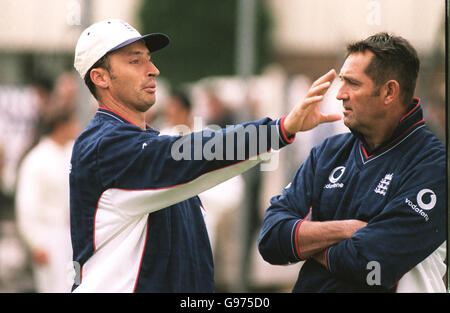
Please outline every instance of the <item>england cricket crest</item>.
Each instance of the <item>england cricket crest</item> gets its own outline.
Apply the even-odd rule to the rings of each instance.
[[[383,179],[382,179],[374,190],[374,192],[379,194],[383,196],[387,195],[386,194],[391,181],[393,178],[394,174],[392,173],[390,174],[386,174]]]

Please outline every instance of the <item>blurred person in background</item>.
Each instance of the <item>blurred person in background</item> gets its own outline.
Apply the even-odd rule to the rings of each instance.
[[[45,114],[44,112],[48,106],[53,84],[51,80],[43,76],[34,77],[29,85],[0,85],[0,110],[2,113],[0,116],[0,143],[4,148],[4,158],[5,166],[2,174],[3,190],[13,197],[16,183],[18,166],[26,153],[38,142],[42,133],[42,121]]]
[[[431,95],[427,100],[427,105],[424,109],[424,115],[428,125],[431,131],[444,143],[446,142],[446,117],[447,117],[445,105],[442,103],[445,103],[445,90],[443,92]]]
[[[236,118],[234,113],[220,98],[217,94],[215,89],[211,86],[206,92],[206,96],[207,100],[206,102],[208,114],[207,123],[213,125],[217,125],[222,128],[224,128],[227,126],[234,125],[236,122]]]
[[[42,136],[45,131],[44,121],[45,121],[50,104],[54,86],[52,80],[44,76],[41,77],[36,77],[32,80],[31,84],[31,88],[35,95],[36,101],[35,108],[35,115],[33,129],[32,139],[23,155],[24,156],[38,143]]]
[[[163,117],[164,125],[161,131],[162,134],[177,135],[184,135],[192,131],[193,126],[192,107],[191,101],[188,96],[184,91],[179,90],[175,90],[170,94],[165,103],[163,110]]]
[[[13,216],[14,206],[14,196],[13,196],[9,194],[4,190],[3,181],[3,176],[6,163],[5,160],[5,151],[3,145],[0,145],[0,220],[9,219]]]
[[[51,110],[47,110],[44,123],[46,132],[39,142],[24,158],[19,170],[16,194],[16,218],[19,231],[31,253],[34,278],[37,292],[47,293],[52,292],[70,292],[71,285],[68,267],[71,265],[72,255],[70,236],[69,178],[70,160],[74,140],[79,133],[78,121],[73,106],[53,105]]]
[[[46,115],[44,111],[48,109],[53,86],[53,81],[43,74],[33,77],[29,85],[0,85],[0,110],[2,114],[0,118],[0,207],[0,292],[23,292],[36,291],[32,275],[29,252],[19,233],[15,217],[15,196],[18,168],[25,155],[39,142],[43,132],[43,120]]]
[[[215,264],[215,282],[217,290],[224,289],[229,282],[230,277],[226,277],[226,273],[229,266],[236,266],[236,257],[228,248],[234,245],[232,234],[237,232],[234,219],[232,221],[233,214],[242,204],[244,192],[244,182],[241,175],[232,178],[198,195],[202,203],[202,210],[209,236]],[[165,103],[163,110],[165,125],[160,134],[175,135],[185,135],[193,131],[193,117],[192,115],[193,105],[187,93],[181,90],[174,90]],[[227,112],[221,109],[216,111],[214,120],[225,126],[231,124],[231,120],[227,123],[223,124],[220,112]],[[219,102],[218,98],[214,95],[214,102]],[[229,230],[231,234],[223,234]],[[220,103],[215,106],[224,106]],[[207,98],[211,99],[210,93]],[[223,229],[226,231],[218,232]]]
[[[75,110],[76,108],[78,93],[78,83],[75,76],[72,72],[67,72],[60,75],[56,80],[55,87],[52,92],[49,101],[49,109],[55,109],[52,107],[58,107],[56,108]]]

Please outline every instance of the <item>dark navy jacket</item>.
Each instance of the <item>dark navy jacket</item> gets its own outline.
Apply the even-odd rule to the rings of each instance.
[[[259,154],[264,154],[272,148],[280,148],[291,142],[284,134],[283,119],[274,121],[268,118],[235,126],[219,131],[206,130],[181,137],[163,136],[149,126],[145,131],[110,110],[100,108],[87,127],[75,142],[71,163],[70,183],[71,231],[74,263],[76,274],[73,290],[77,292],[210,292],[214,290],[213,260],[208,235],[203,218],[200,199],[196,195],[258,164],[261,160],[249,157]]]
[[[259,239],[259,250],[264,259],[273,264],[297,263],[303,259],[298,250],[297,234],[303,220],[322,221],[350,219],[357,219],[367,222],[367,226],[356,232],[351,239],[341,241],[326,250],[326,267],[309,258],[302,266],[293,292],[407,291],[446,291],[442,279],[445,272],[446,206],[446,182],[445,149],[435,136],[426,129],[419,100],[415,99],[410,111],[402,119],[392,138],[373,151],[369,151],[362,137],[355,133],[346,133],[329,138],[314,148],[291,182],[279,196],[273,197],[265,215]],[[374,279],[375,269],[379,270],[379,277]]]

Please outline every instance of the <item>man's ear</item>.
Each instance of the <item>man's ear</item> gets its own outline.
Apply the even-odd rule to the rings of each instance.
[[[400,92],[400,88],[399,83],[395,80],[389,80],[384,84],[383,93],[383,97],[384,103],[388,105],[392,103],[397,100],[398,100]]]
[[[110,78],[106,69],[100,68],[95,68],[91,70],[90,75],[91,80],[98,88],[102,88],[104,89],[109,87],[109,84]]]

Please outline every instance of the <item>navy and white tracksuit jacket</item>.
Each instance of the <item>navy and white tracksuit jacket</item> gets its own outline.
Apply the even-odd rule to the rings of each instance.
[[[261,162],[252,155],[267,153],[272,148],[280,148],[292,142],[293,138],[287,138],[284,133],[283,120],[272,120],[267,118],[218,131],[206,130],[181,137],[163,136],[149,126],[145,131],[134,125],[119,115],[104,108],[99,108],[87,128],[76,140],[72,154],[70,180],[71,226],[74,266],[77,274],[73,288],[74,292],[212,292],[214,288],[213,259],[208,236],[203,217],[200,199],[196,195],[246,170]],[[213,151],[215,158],[205,157],[201,150]],[[181,158],[175,152],[190,156],[192,160]],[[252,128],[253,132],[242,131]]]
[[[301,267],[293,292],[413,291],[418,292],[445,292],[445,286],[442,279],[445,273],[446,207],[446,181],[445,148],[426,127],[419,99],[415,98],[409,112],[403,117],[391,139],[373,151],[369,150],[363,138],[355,132],[338,135],[327,139],[321,144],[313,148],[308,158],[296,173],[291,183],[283,190],[281,195],[273,197],[265,215],[258,242],[259,251],[265,260],[273,264],[288,264],[303,260],[298,248],[297,234],[303,220],[320,221],[358,219],[367,222],[367,226],[357,231],[350,239],[342,241],[326,249],[326,267],[311,259],[307,259]]]

